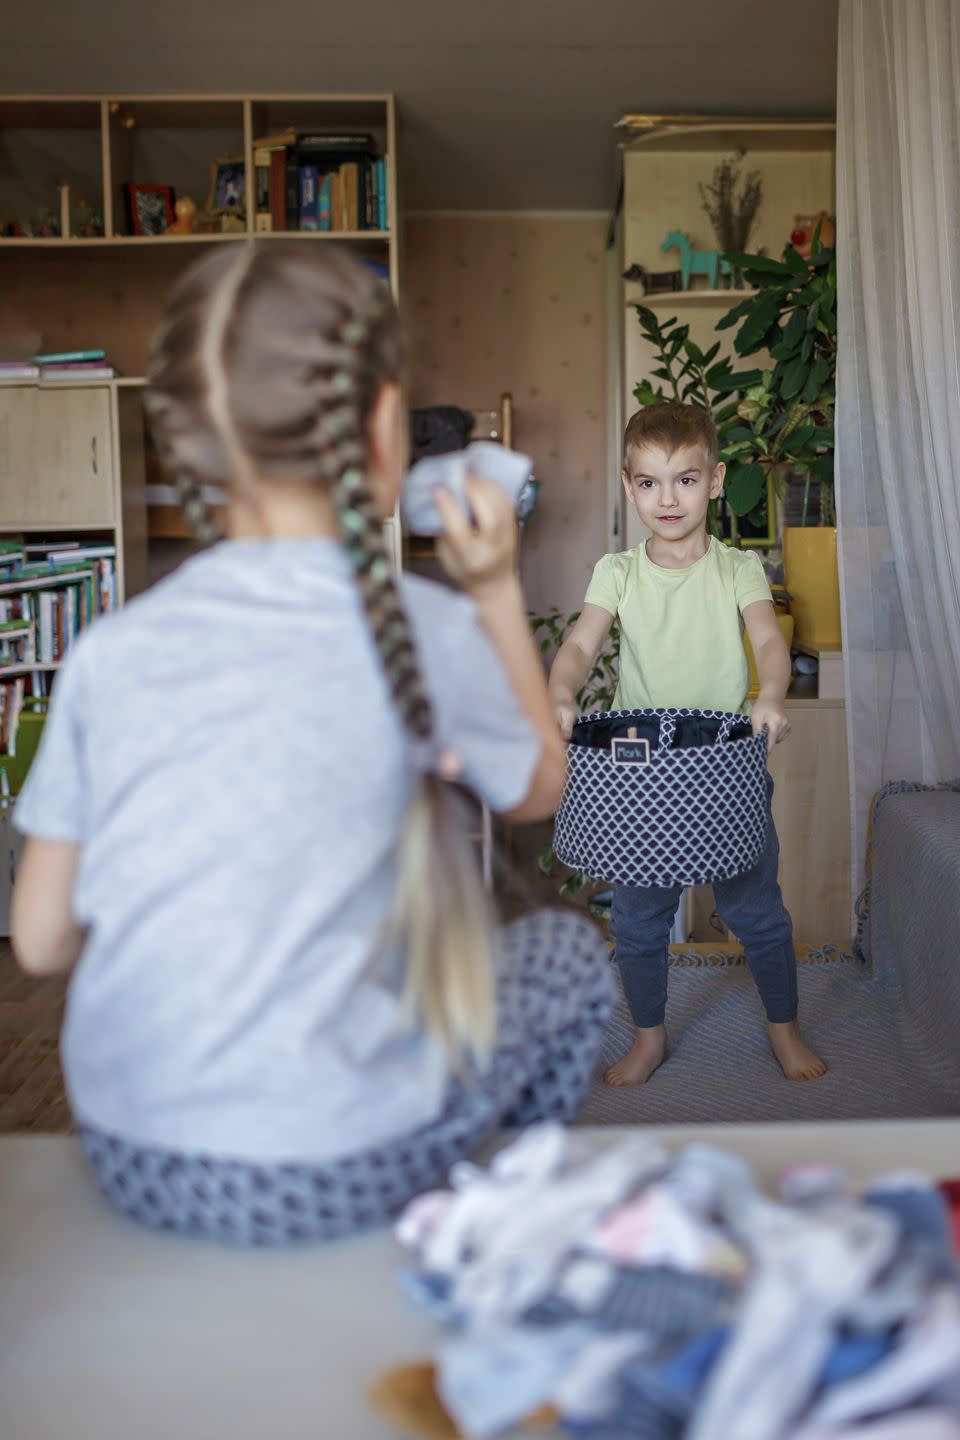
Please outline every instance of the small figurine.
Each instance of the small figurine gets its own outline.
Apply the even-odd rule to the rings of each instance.
[[[195,202],[188,196],[183,196],[174,203],[175,219],[166,229],[165,234],[185,235],[194,234],[196,226],[197,207]]]
[[[624,274],[623,278],[628,281],[642,283],[645,295],[652,295],[676,292],[682,290],[682,279],[680,270],[657,272],[651,272],[641,265],[634,262]]]
[[[679,249],[683,290],[689,290],[691,277],[697,274],[703,274],[707,276],[710,288],[716,290],[718,286],[718,275],[729,277],[731,273],[731,268],[728,262],[722,259],[718,250],[698,250],[694,246],[688,234],[673,229],[668,235],[660,248],[663,253],[675,248]]]

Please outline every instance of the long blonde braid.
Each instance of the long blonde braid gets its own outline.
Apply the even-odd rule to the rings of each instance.
[[[408,620],[390,564],[379,510],[366,476],[369,454],[367,420],[382,383],[402,378],[398,318],[387,287],[351,257],[327,255],[306,262],[301,249],[283,243],[244,247],[245,254],[207,256],[190,268],[173,293],[154,350],[147,404],[162,453],[178,479],[188,522],[198,539],[209,540],[213,531],[202,497],[202,482],[258,487],[277,474],[320,483],[329,491],[372,635],[401,721],[413,741],[433,740],[433,717]],[[488,1055],[496,1032],[490,918],[469,842],[451,807],[450,789],[433,775],[420,773],[409,808],[400,849],[392,934],[406,954],[405,1004],[443,1042],[456,1065]],[[269,405],[269,358],[275,352],[275,370],[293,369],[293,379]],[[293,331],[289,351],[273,340],[282,308]],[[240,404],[236,390],[262,373],[264,377]]]

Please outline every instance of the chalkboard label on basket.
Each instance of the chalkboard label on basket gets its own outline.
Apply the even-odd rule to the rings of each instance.
[[[632,765],[649,765],[651,760],[650,741],[644,738],[637,738],[635,733],[626,737],[614,737],[611,742],[611,756],[613,764]]]

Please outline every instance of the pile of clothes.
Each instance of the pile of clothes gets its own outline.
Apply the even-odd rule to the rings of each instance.
[[[484,1168],[464,1162],[453,1169],[450,1188],[414,1200],[397,1223],[397,1236],[416,1260],[401,1276],[410,1295],[449,1331],[430,1372],[453,1433],[484,1440],[532,1423],[600,1440],[960,1440],[960,1290],[950,1214],[943,1192],[915,1173],[888,1174],[857,1196],[835,1167],[804,1165],[782,1174],[776,1199],[761,1192],[744,1162],[710,1146],[692,1145],[671,1157],[655,1140],[639,1135],[607,1144],[555,1125],[532,1128]]]

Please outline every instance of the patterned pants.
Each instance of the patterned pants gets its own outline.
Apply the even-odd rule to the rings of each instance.
[[[376,1148],[320,1164],[257,1164],[213,1156],[184,1154],[139,1146],[87,1126],[77,1131],[98,1183],[111,1202],[126,1215],[151,1227],[244,1246],[284,1245],[333,1239],[389,1220],[416,1194],[444,1183],[452,1163],[467,1156],[501,1127],[524,1126],[542,1119],[572,1121],[589,1085],[615,992],[608,955],[593,924],[572,912],[545,909],[513,923],[501,932],[502,961],[498,991],[498,1037],[491,1067],[471,1082],[452,1081],[442,1114],[422,1129]]]

